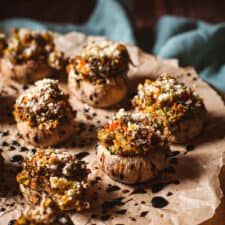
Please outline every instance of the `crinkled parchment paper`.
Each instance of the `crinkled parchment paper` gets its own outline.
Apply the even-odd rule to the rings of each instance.
[[[111,115],[116,109],[103,110],[91,108],[71,97],[70,100],[74,108],[78,111],[77,122],[77,131],[71,139],[61,147],[74,153],[83,152],[80,156],[86,161],[91,169],[89,195],[93,207],[86,213],[70,213],[75,225],[107,224],[112,225],[120,224],[129,225],[135,224],[148,225],[192,225],[199,224],[213,216],[222,198],[219,180],[219,174],[223,164],[223,153],[225,149],[224,131],[225,127],[225,107],[221,99],[212,88],[198,78],[193,68],[179,68],[176,60],[168,61],[159,59],[143,52],[136,47],[128,46],[134,66],[130,67],[129,78],[130,95],[128,99],[118,107],[130,107],[129,100],[135,93],[137,84],[147,78],[153,79],[163,72],[171,73],[186,84],[196,90],[204,100],[208,111],[207,125],[201,136],[186,145],[172,146],[172,151],[178,151],[169,160],[167,169],[159,178],[146,184],[135,186],[123,185],[113,181],[100,171],[95,159],[96,127],[101,126]],[[0,144],[7,162],[3,178],[0,184],[0,225],[7,224],[10,219],[18,216],[23,209],[24,201],[19,192],[15,180],[15,174],[19,168],[18,155],[26,155],[33,147],[26,145],[17,133],[15,125],[9,117],[1,118],[0,130],[5,132],[0,132],[1,139]],[[71,33],[64,36],[57,36],[56,41],[58,48],[63,50],[68,55],[76,54],[87,41],[93,38],[75,33]],[[1,80],[1,87],[6,99],[13,99],[24,88],[14,82],[6,80],[2,75]],[[161,196],[169,202],[164,208],[154,208],[151,201],[154,196]],[[21,144],[16,147],[13,140],[17,140]],[[66,83],[61,82],[62,86],[66,91]],[[160,182],[167,182],[167,185],[159,185]],[[12,158],[16,153],[17,157]]]

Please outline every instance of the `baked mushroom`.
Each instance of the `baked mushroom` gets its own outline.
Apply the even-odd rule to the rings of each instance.
[[[144,182],[157,176],[164,167],[166,163],[166,157],[169,147],[166,139],[163,137],[160,126],[153,121],[150,121],[146,114],[140,113],[131,113],[120,110],[111,121],[104,126],[98,133],[97,156],[101,169],[113,179],[122,183],[131,184]]]
[[[69,88],[72,94],[82,101],[92,106],[100,108],[108,107],[116,104],[120,102],[126,96],[127,90],[126,77],[128,70],[130,59],[129,54],[124,44],[114,43],[107,41],[103,41],[99,43],[92,42],[87,45],[83,50],[81,56],[77,56],[71,59],[70,63],[67,67]]]
[[[164,135],[168,138],[170,142],[179,143],[183,143],[188,141],[194,138],[200,134],[203,129],[206,117],[207,112],[202,99],[192,90],[183,84],[178,82],[175,78],[169,75],[163,74],[156,81],[146,80],[144,84],[140,84],[138,87],[138,93],[132,101],[133,105],[137,111],[145,112],[154,117],[158,119],[159,122],[163,124],[164,128]]]
[[[72,109],[71,105],[69,104],[68,97],[59,87],[59,82],[55,80],[49,79],[45,79],[36,82],[34,86],[28,89],[17,98],[14,108],[14,116],[17,122],[17,127],[19,132],[25,140],[35,146],[45,147],[58,145],[66,140],[73,134],[74,130],[74,121],[75,113]]]
[[[33,208],[28,207],[22,214],[12,225],[73,225],[73,224],[70,218],[61,212],[60,211],[55,203],[49,198],[44,198],[40,204],[40,205]]]
[[[87,178],[89,171],[86,166],[86,163],[77,159],[76,156],[69,153],[58,150],[47,149],[45,150],[39,150],[32,156],[28,156],[25,160],[23,164],[23,169],[17,176],[17,180],[20,186],[20,189],[27,202],[28,202],[34,205],[39,204],[41,200],[45,194],[54,201],[61,211],[74,210],[78,212],[89,208],[89,204],[86,200]]]
[[[18,81],[19,83],[26,84],[35,82],[35,81],[50,77],[53,75],[54,69],[58,69],[57,67],[59,58],[55,58],[60,55],[56,52],[54,43],[53,36],[50,32],[40,32],[23,29],[13,29],[11,36],[9,39],[7,48],[4,51],[4,56],[1,62],[1,70],[4,75],[9,77],[14,80]],[[64,61],[63,56],[61,52],[60,61]]]

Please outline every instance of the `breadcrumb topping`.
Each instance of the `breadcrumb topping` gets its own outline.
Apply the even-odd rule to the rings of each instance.
[[[140,111],[144,111],[162,117],[167,123],[172,124],[176,123],[179,121],[193,116],[193,114],[198,114],[206,110],[202,99],[194,92],[189,88],[182,83],[180,83],[173,77],[166,74],[162,74],[156,81],[146,80],[144,84],[139,84],[138,89],[138,94],[133,98],[132,102],[134,107]]]
[[[54,38],[52,33],[47,31],[39,32],[41,31],[33,31],[25,29],[19,29],[13,28],[11,36],[7,44],[8,45],[4,52],[4,56],[9,59],[12,63],[16,64],[20,64],[30,60],[35,60],[36,63],[40,61],[50,64],[48,65],[54,69],[59,70],[65,69],[65,65],[67,60],[63,53],[58,51],[55,49]]]
[[[113,154],[125,156],[143,156],[147,155],[150,151],[164,150],[168,150],[168,145],[167,141],[164,137],[162,131],[162,127],[155,121],[149,119],[147,114],[141,113],[134,113],[126,112],[122,109],[115,115],[113,119],[104,126],[98,133],[99,144],[105,147]]]
[[[19,63],[23,62],[27,60],[34,59],[34,60],[41,59],[41,60],[46,59],[48,55],[54,48],[53,35],[49,32],[42,32],[32,31],[24,29],[18,29],[14,28],[12,32],[11,36],[8,42],[8,47],[5,52],[5,56],[8,57],[9,60],[14,63]]]
[[[129,66],[130,58],[129,54],[125,45],[118,43],[114,43],[110,41],[103,41],[99,43],[93,42],[89,43],[83,50],[81,56],[78,56],[72,59],[68,67],[68,71],[74,71],[74,75],[75,79],[80,80],[88,80],[95,83],[105,83],[110,81],[108,80],[117,76],[121,76],[126,75]]]
[[[34,208],[27,208],[23,213],[15,222],[13,225],[73,225],[72,221],[66,216],[61,213],[58,208],[53,201],[49,198],[44,198],[39,206],[37,206]]]
[[[14,108],[14,112],[15,118],[17,122],[25,121],[28,122],[31,127],[37,127],[40,129],[50,130],[56,128],[61,124],[73,120],[73,111],[68,101],[68,97],[59,87],[59,82],[55,80],[49,79],[44,79],[36,82],[34,86],[27,90],[19,96],[17,100]]]
[[[61,69],[61,71],[65,70],[66,66],[68,62],[67,62],[68,60],[65,55],[62,51],[58,51],[56,50],[54,51],[50,53],[49,52],[48,61],[49,66],[56,70],[60,71]]]
[[[84,199],[87,186],[87,178],[89,171],[86,166],[86,163],[77,159],[74,155],[64,152],[57,150],[51,150],[40,150],[34,155],[27,158],[24,162],[23,166],[23,170],[17,176],[17,181],[25,187],[38,192],[41,194],[47,193],[56,203],[60,209],[65,210],[76,209],[74,210],[80,211],[89,207],[89,203]]]

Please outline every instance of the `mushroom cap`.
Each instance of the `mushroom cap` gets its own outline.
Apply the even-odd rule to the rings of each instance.
[[[2,55],[1,66],[1,72],[6,76],[20,83],[25,84],[34,83],[35,81],[50,77],[53,75],[54,71],[65,72],[65,67],[67,63],[67,59],[64,54],[64,53],[56,49],[54,41],[54,35],[47,31],[35,31],[27,29],[13,29],[8,41],[4,45],[4,39],[2,39],[0,34],[0,55]]]
[[[104,108],[115,105],[120,102],[124,99],[127,93],[127,85],[125,77],[118,77],[111,79],[108,83],[104,84],[94,84],[86,80],[76,80],[76,76],[74,75],[74,71],[70,71],[68,77],[68,83],[69,89],[74,96],[81,101],[86,103],[94,107],[99,108]]]
[[[171,142],[182,143],[195,137],[203,130],[204,124],[207,112],[203,101],[194,91],[183,84],[177,81],[176,78],[166,74],[162,74],[159,78],[154,81],[146,80],[144,84],[140,84],[138,87],[138,91],[137,95],[133,98],[132,102],[135,110],[147,113],[151,117],[158,118],[159,122],[165,127],[165,134]]]
[[[73,134],[75,130],[75,126],[72,121],[68,121],[64,123],[59,126],[52,128],[50,129],[52,130],[39,129],[39,127],[31,127],[29,123],[29,122],[24,121],[26,122],[21,122],[17,123],[17,128],[19,132],[23,137],[26,142],[34,146],[39,147],[45,148],[53,146],[57,146],[63,143],[70,138]],[[71,120],[73,119],[72,117]]]
[[[71,136],[74,130],[74,121],[75,113],[72,108],[68,100],[68,96],[60,89],[58,81],[49,79],[43,79],[43,80],[36,82],[34,86],[30,88],[23,93],[17,98],[16,103],[14,107],[14,115],[17,122],[17,127],[19,131],[24,137],[28,141],[33,144],[39,146],[50,146],[58,144],[66,140],[70,136]]]
[[[45,194],[53,200],[61,210],[69,210],[73,209],[77,211],[83,210],[89,207],[89,203],[85,199],[85,194],[87,187],[87,178],[89,171],[86,166],[86,163],[77,159],[76,156],[72,155],[67,152],[63,152],[59,150],[45,149],[47,150],[38,150],[35,154],[26,158],[23,164],[23,169],[17,176],[17,180],[20,185],[21,191],[27,201],[33,204],[38,204]]]
[[[87,79],[90,81],[95,83],[99,81],[103,82],[107,80],[108,78],[112,78],[118,76],[125,75],[127,72],[129,67],[130,57],[126,46],[120,43],[114,43],[111,41],[102,41],[97,43],[93,42],[88,43],[83,49],[81,55],[71,59],[71,65],[77,73],[78,78],[83,79]]]
[[[166,152],[162,150],[157,151],[153,151],[144,157],[142,156],[136,156],[132,157],[113,154],[107,149],[103,145],[98,145],[97,150],[97,158],[100,166],[105,173],[114,180],[118,181],[122,183],[129,184],[141,183],[149,180],[155,178],[166,165]]]
[[[1,71],[4,76],[8,77],[22,84],[29,84],[42,79],[51,77],[53,75],[53,71],[47,63],[43,61],[38,61],[30,60],[25,62],[21,64],[14,64],[9,60],[6,58],[2,58],[1,61]]]
[[[14,28],[16,29],[13,29],[10,37],[7,44],[7,47],[4,52],[4,57],[6,58],[14,64],[20,64],[30,60],[38,61],[41,60],[47,62],[47,58],[49,53],[54,50],[55,47],[53,35],[51,32],[46,31],[40,32],[42,31],[35,31],[27,29],[20,29]]]
[[[84,48],[80,56],[78,56],[71,58],[70,63],[67,67],[68,77],[68,81],[70,90],[76,97],[82,101],[87,103],[95,107],[103,108],[111,106],[116,104],[120,102],[126,96],[127,92],[126,76],[129,68],[130,57],[125,45],[118,43],[114,43],[110,41],[103,41],[99,43],[93,42],[88,43]]]
[[[122,183],[131,184],[144,182],[157,176],[161,170],[165,167],[167,157],[167,153],[169,150],[169,146],[167,140],[163,135],[161,128],[155,121],[149,119],[147,115],[143,113],[137,113],[125,112],[122,108],[103,128],[99,130],[98,135],[97,157],[101,168],[108,175],[113,179]]]

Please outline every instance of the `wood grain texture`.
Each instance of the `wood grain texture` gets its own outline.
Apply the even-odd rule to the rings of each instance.
[[[160,17],[166,14],[196,18],[205,20],[209,22],[220,22],[225,21],[225,0],[197,0],[199,1],[187,0],[133,0],[133,4],[129,1],[122,1],[127,7],[134,22],[135,26],[139,28],[149,26],[147,27],[153,26]],[[41,0],[19,0],[0,0],[0,19],[15,17],[27,17],[44,21],[58,22],[81,23],[85,22],[94,8],[97,0],[91,0],[87,1],[81,0],[47,0],[49,1]]]
[[[128,9],[128,13],[134,25],[137,43],[141,48],[147,51],[150,51],[154,40],[153,30],[154,26],[160,17],[166,14],[189,17],[199,19],[205,20],[212,23],[225,21],[225,0],[196,0],[198,1],[190,0],[132,0],[118,0],[122,2],[126,9]],[[81,0],[48,0],[47,2],[44,0],[19,0],[0,0],[0,20],[3,19],[15,17],[25,17],[35,19],[41,21],[65,23],[70,23],[81,24],[87,21],[96,4],[97,0],[91,0],[87,1]]]
[[[86,1],[82,0],[41,0],[0,0],[0,19],[3,19],[15,17],[25,17],[42,21],[64,23],[62,22],[82,24],[86,21],[93,10],[95,5],[96,0],[90,0]]]
[[[205,20],[212,23],[217,22],[225,21],[225,1],[221,0],[213,0],[215,1],[207,0],[200,0],[196,1],[190,0],[155,0],[151,1],[143,0],[136,0],[134,6],[134,19],[136,26],[140,27],[147,26],[153,26],[160,17],[166,14],[188,17]]]

